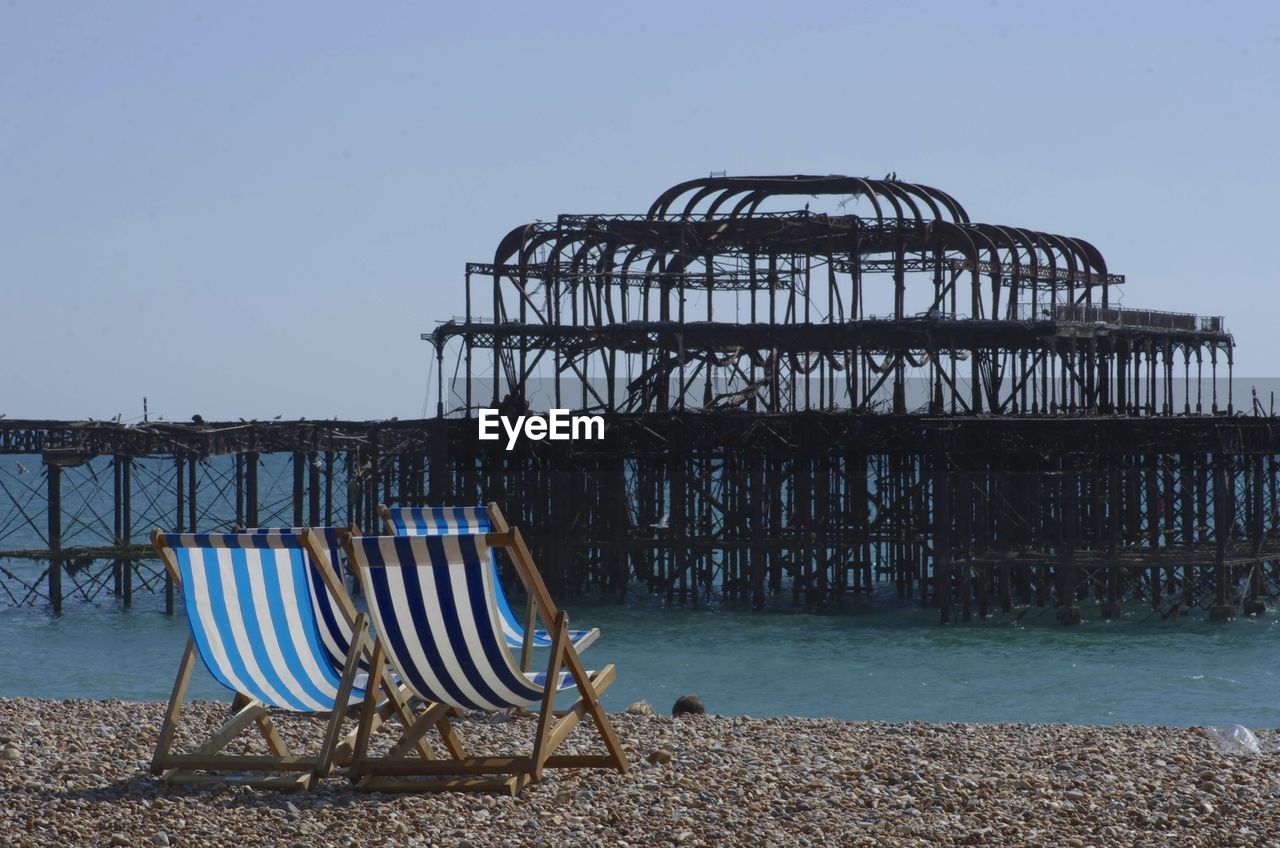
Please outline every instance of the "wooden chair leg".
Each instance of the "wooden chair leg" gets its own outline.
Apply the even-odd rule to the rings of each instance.
[[[160,775],[165,770],[164,762],[170,751],[196,656],[196,648],[194,637],[189,637],[179,667],[150,767],[152,775]]]
[[[422,713],[418,717],[406,731],[387,755],[386,760],[398,759],[406,757],[411,749],[416,746],[419,739],[433,727],[438,727],[442,724],[447,725],[452,736],[452,728],[448,721],[448,706],[443,704],[433,704]]]
[[[592,682],[586,671],[576,650],[572,645],[567,645],[565,652],[565,661],[573,678],[577,684],[579,695],[598,730],[607,749],[614,760],[619,772],[626,773],[629,768],[624,750],[615,733]]]
[[[537,620],[537,609],[533,594],[529,592],[529,598],[527,606],[524,624],[524,632],[521,651],[521,671],[526,673],[530,670],[533,657],[533,643]]]
[[[342,720],[348,710],[351,692],[359,665],[359,659],[369,637],[365,613],[356,616],[353,643],[348,653],[347,659],[338,689],[322,749],[313,776],[317,779],[326,775],[331,767],[334,754],[341,732]]]
[[[369,667],[371,671],[370,678],[362,708],[352,758],[351,775],[358,774],[360,764],[367,756],[369,739],[374,728],[374,722],[376,718],[378,693],[383,687],[382,675],[375,670],[381,669],[383,659],[381,640],[375,642],[372,659]],[[395,692],[388,692],[388,698],[395,698]]]
[[[567,635],[567,615],[560,610],[555,621],[553,641],[543,696],[534,743],[533,758],[533,781],[541,781],[544,764],[550,751],[547,743],[554,716],[554,708],[560,669],[562,665]]]
[[[276,756],[287,757],[292,755],[292,751],[280,735],[269,715],[264,714],[256,720],[257,726],[270,751]]]

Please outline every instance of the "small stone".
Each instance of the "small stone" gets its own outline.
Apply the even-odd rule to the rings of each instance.
[[[655,715],[655,711],[652,705],[645,701],[641,700],[633,703],[626,708],[625,712],[634,715],[643,715],[650,716]]]
[[[109,837],[108,845],[112,848],[124,848],[130,845],[130,843],[127,837],[120,833],[114,833]]]
[[[692,693],[682,695],[677,699],[672,709],[672,717],[678,717],[690,714],[700,715],[706,713],[704,701],[697,695]]]
[[[151,839],[152,844],[160,848],[168,848],[170,841],[167,832],[162,830],[154,834]]]
[[[20,750],[14,747],[6,747],[3,752],[3,758],[7,760],[17,760],[21,759],[21,754]]]
[[[673,755],[671,751],[666,749],[658,749],[651,753],[648,758],[649,763],[655,765],[663,765],[668,764],[672,761]]]

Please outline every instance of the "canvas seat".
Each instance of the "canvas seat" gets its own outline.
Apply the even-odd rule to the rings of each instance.
[[[449,707],[494,712],[538,705],[537,728],[530,753],[524,756],[487,757],[461,756],[429,762],[409,755],[412,742],[438,715],[428,711],[386,756],[369,758],[363,725],[357,739],[352,773],[359,776],[361,789],[385,791],[487,791],[513,793],[540,779],[545,767],[607,767],[627,771],[626,757],[598,698],[617,676],[612,664],[597,672],[587,672],[568,636],[568,615],[556,609],[517,529],[504,532],[422,536],[353,537],[346,542],[350,561],[364,587],[375,634],[374,660],[385,656],[406,686],[423,700],[437,703],[440,716]],[[548,669],[540,675],[523,671],[512,656],[499,611],[491,547],[506,547],[542,621],[552,637]],[[605,754],[558,756],[554,753],[579,721],[589,714],[606,749]],[[556,695],[573,690],[575,703],[556,718]]]
[[[453,534],[502,532],[508,529],[505,519],[495,503],[488,506],[442,507],[424,506],[390,508],[384,505],[378,507],[387,535],[406,536],[431,536]],[[504,636],[509,647],[521,649],[521,668],[528,670],[532,657],[531,648],[548,648],[552,642],[550,630],[531,627],[532,602],[528,605],[524,623],[514,612],[502,587],[496,558],[491,554],[496,598]],[[567,637],[579,652],[585,651],[600,637],[599,628],[571,629]]]

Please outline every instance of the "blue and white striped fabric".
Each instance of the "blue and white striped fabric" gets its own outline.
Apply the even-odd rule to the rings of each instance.
[[[393,667],[419,698],[467,709],[490,711],[527,706],[543,698],[545,675],[523,673],[515,662],[503,638],[490,550],[482,534],[405,537],[354,537],[351,542],[355,557],[353,565],[361,570],[373,623]],[[557,691],[573,688],[572,678],[563,672],[557,681]]]
[[[319,627],[322,644],[337,669],[341,669],[345,663],[353,638],[351,630],[329,588],[313,567],[308,573],[311,600]],[[323,535],[331,565],[340,578],[342,573],[340,564],[345,555],[339,537],[340,527],[318,527],[311,529]],[[300,536],[305,528],[252,528],[242,531],[249,534],[273,536],[293,535]],[[359,662],[360,669],[367,672],[368,660],[362,657]]]
[[[321,640],[321,635],[311,601],[311,564],[300,537],[293,533],[273,534],[164,534],[165,544],[173,550],[179,568],[186,611],[199,654],[213,677],[226,687],[274,707],[301,712],[332,711],[341,680],[341,667],[335,667]],[[353,687],[348,706],[364,698],[363,688]]]
[[[387,531],[399,536],[431,536],[493,532],[492,522],[485,506],[468,507],[411,507],[387,508],[390,525]],[[509,646],[522,648],[525,636],[524,626],[512,609],[501,585],[496,558],[491,551],[490,556],[493,566],[497,605],[501,614],[504,637]],[[568,632],[569,640],[580,650],[585,650],[599,635],[598,629],[575,629]],[[536,647],[549,647],[552,641],[550,633],[542,628],[533,632],[532,644]]]
[[[426,536],[492,532],[492,522],[485,506],[468,507],[404,507],[387,509],[396,535],[407,536]]]

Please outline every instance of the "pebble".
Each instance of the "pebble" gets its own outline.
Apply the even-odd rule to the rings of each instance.
[[[363,845],[373,833],[396,845],[444,846],[559,845],[687,846],[725,844],[741,838],[763,846],[1014,846],[1185,845],[1189,846],[1264,845],[1280,848],[1280,825],[1273,813],[1280,789],[1269,757],[1225,759],[1195,729],[1045,725],[893,724],[794,718],[707,717],[686,723],[633,710],[611,716],[633,771],[548,769],[542,783],[526,788],[519,797],[359,794],[340,773],[324,779],[313,792],[290,796],[243,787],[162,789],[146,769],[165,705],[77,700],[59,702],[0,698],[0,725],[9,734],[0,747],[19,750],[22,768],[0,760],[0,843],[25,848],[48,845],[177,846],[188,844]],[[516,716],[502,725],[468,715],[457,722],[459,735],[470,750],[525,755],[537,716]],[[190,702],[185,710],[174,747],[187,752],[226,717],[226,705]],[[303,717],[285,715],[276,724],[290,746],[302,752],[318,740],[317,724]],[[599,749],[585,722],[558,753],[591,754]],[[1280,733],[1259,731],[1265,749],[1273,749]]]
[[[697,715],[705,714],[706,711],[704,702],[698,695],[690,693],[682,695],[677,699],[672,708],[672,716],[675,717],[692,714]]]

